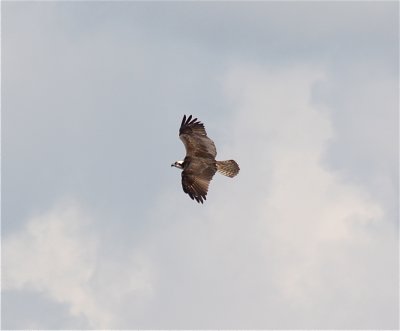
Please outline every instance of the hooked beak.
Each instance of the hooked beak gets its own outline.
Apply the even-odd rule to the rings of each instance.
[[[175,164],[171,164],[171,167],[175,166],[173,165]]]

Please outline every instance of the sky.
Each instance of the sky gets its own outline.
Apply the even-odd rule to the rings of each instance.
[[[399,329],[399,173],[399,27],[399,2],[58,2],[3,2],[2,8],[2,329]],[[181,190],[180,171],[169,166],[184,157],[185,150],[177,134],[183,114],[191,114],[204,122],[209,136],[216,142],[219,160],[236,159],[242,171],[233,179],[217,175],[212,180],[205,204],[196,204]]]

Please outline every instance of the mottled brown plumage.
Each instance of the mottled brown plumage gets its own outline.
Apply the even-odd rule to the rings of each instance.
[[[215,158],[217,154],[216,148],[214,142],[208,137],[203,123],[194,118],[193,119],[191,114],[188,118],[184,114],[179,131],[179,136],[184,144],[186,151],[186,156],[183,162],[178,161],[171,165],[182,169],[182,183],[183,191],[189,195],[191,199],[195,200],[200,203],[206,200],[209,184],[214,175],[217,171],[224,175],[231,177],[236,176],[240,169],[238,165],[234,160],[222,161],[216,161]]]

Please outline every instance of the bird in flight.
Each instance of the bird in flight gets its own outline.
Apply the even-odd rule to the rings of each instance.
[[[183,161],[177,161],[170,165],[183,170],[181,174],[183,191],[188,194],[191,199],[201,203],[205,200],[210,182],[217,171],[222,174],[229,177],[233,177],[238,174],[240,169],[238,165],[234,160],[218,161],[215,159],[217,152],[213,141],[208,137],[203,123],[194,118],[193,119],[191,114],[188,118],[184,114],[179,131],[179,136],[185,147],[186,151],[186,155]]]

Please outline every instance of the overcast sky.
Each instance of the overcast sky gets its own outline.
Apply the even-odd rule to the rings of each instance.
[[[227,329],[395,329],[399,328],[398,201],[398,157],[399,3],[394,2],[85,2],[2,2],[2,328],[7,329]],[[184,157],[184,148],[177,134],[183,114],[192,114],[204,122],[209,135],[216,143],[219,159],[236,159],[242,170],[235,179],[215,175],[204,206],[192,201],[181,189],[180,172],[169,164]]]

